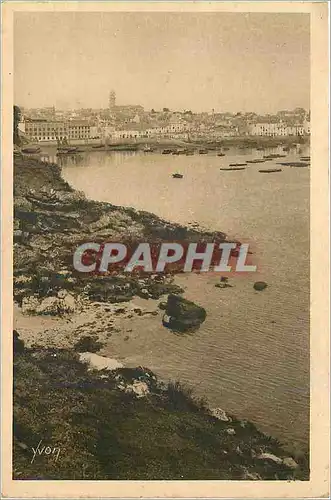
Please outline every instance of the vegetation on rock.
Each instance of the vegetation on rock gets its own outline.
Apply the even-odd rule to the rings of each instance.
[[[254,479],[275,480],[307,479],[307,467],[303,459],[301,464],[290,461],[278,441],[263,434],[251,423],[241,421],[232,416],[227,421],[216,418],[207,408],[204,401],[196,400],[190,391],[178,383],[161,384],[151,371],[144,368],[92,371],[79,361],[78,355],[74,350],[38,349],[16,349],[14,357],[14,438],[13,479],[74,480],[139,480]],[[136,380],[142,381],[149,386],[149,393],[144,397],[138,397],[135,393],[122,390],[123,383],[129,384]],[[40,441],[46,446],[60,448],[60,453],[57,461],[53,455],[37,454],[34,461],[32,448],[36,448]]]

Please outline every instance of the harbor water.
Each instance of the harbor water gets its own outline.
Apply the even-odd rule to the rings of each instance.
[[[159,317],[140,318],[139,331],[127,342],[117,343],[111,340],[107,349],[112,357],[120,356],[127,364],[147,366],[163,378],[180,380],[194,388],[197,395],[206,398],[212,407],[219,407],[254,422],[264,431],[299,449],[307,445],[309,437],[309,175],[309,168],[280,167],[283,171],[266,174],[258,172],[262,168],[276,168],[278,162],[296,160],[310,153],[306,150],[292,150],[285,159],[277,159],[261,164],[248,164],[244,171],[220,171],[231,163],[241,163],[278,150],[258,151],[231,148],[223,158],[211,152],[206,155],[164,155],[160,153],[93,151],[61,159],[63,176],[75,189],[83,191],[88,198],[148,211],[168,220],[185,224],[196,224],[204,229],[219,230],[249,245],[254,254],[253,261],[258,267],[257,273],[233,276],[229,280],[231,287],[220,289],[214,286],[220,278],[207,274],[189,274],[176,277],[177,282],[185,288],[185,297],[206,308],[208,318],[194,335],[175,335],[161,325]],[[252,286],[256,280],[264,280],[269,286],[262,292],[255,291]],[[184,176],[178,179],[171,177],[176,171]]]

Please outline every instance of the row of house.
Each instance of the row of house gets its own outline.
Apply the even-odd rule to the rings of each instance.
[[[35,120],[27,120],[24,122],[24,127],[19,127],[28,135],[31,140],[38,141],[51,141],[67,139],[77,140],[82,139],[90,139],[90,124],[85,121],[72,121],[68,122],[60,121],[50,121],[39,119]]]
[[[103,139],[118,139],[165,136],[170,137],[182,133],[189,129],[188,124],[178,123],[173,123],[167,126],[151,128],[147,129],[139,126],[123,127],[117,131],[114,126],[106,122],[102,122],[97,125],[93,125],[87,121],[50,121],[40,119],[28,120],[21,123],[20,128],[31,140],[45,142],[67,139],[72,140]]]
[[[82,141],[86,142],[90,139],[111,140],[146,138],[156,138],[160,137],[169,138],[176,138],[185,137],[189,133],[191,137],[207,136],[215,139],[226,137],[242,135],[263,136],[287,136],[310,135],[310,122],[306,121],[302,124],[288,125],[282,122],[272,123],[257,123],[246,126],[245,131],[234,125],[205,126],[179,121],[162,126],[147,128],[141,124],[131,124],[126,126],[116,127],[110,122],[105,120],[101,120],[96,124],[91,123],[87,120],[79,120],[63,121],[36,119],[30,119],[20,123],[20,128],[32,141],[49,142],[66,139],[73,141]]]
[[[249,127],[249,134],[255,136],[287,136],[310,135],[310,121],[306,121],[302,124],[288,125],[282,122],[272,123],[257,123]]]

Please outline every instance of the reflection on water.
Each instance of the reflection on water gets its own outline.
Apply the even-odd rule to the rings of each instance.
[[[260,151],[231,149],[223,158],[211,153],[207,155],[177,156],[148,153],[92,152],[77,157],[61,159],[64,178],[75,188],[83,191],[90,198],[150,211],[162,217],[181,223],[198,223],[203,227],[222,231],[251,245],[258,268],[258,275],[236,277],[230,280],[234,287],[222,290],[215,288],[216,277],[191,275],[179,277],[178,281],[187,287],[186,297],[206,307],[207,320],[193,337],[174,337],[159,324],[159,317],[146,322],[142,333],[124,346],[115,348],[131,363],[147,365],[162,376],[174,378],[196,385],[197,394],[207,397],[212,405],[223,407],[241,417],[253,420],[264,430],[300,447],[308,441],[309,395],[309,168],[282,167],[281,173],[259,174],[260,164],[248,164],[246,170],[233,172],[219,171],[219,167],[281,151],[277,150]],[[254,292],[252,284],[259,279],[266,281],[269,287],[263,292]],[[307,150],[292,150],[285,161],[309,154]],[[280,158],[263,164],[263,168],[275,167]],[[183,174],[183,179],[171,178],[174,171]]]

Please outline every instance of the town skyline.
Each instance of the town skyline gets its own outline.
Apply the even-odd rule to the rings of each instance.
[[[214,110],[218,112],[254,112],[258,114],[271,114],[281,110],[299,107],[309,110],[310,75],[309,14],[251,14],[215,13],[210,14],[138,13],[75,13],[20,13],[15,15],[15,103],[26,108],[48,107],[53,106],[59,109],[106,108],[110,89],[116,89],[118,104],[142,105],[146,110],[167,108],[180,111],[188,109],[196,113]]]

